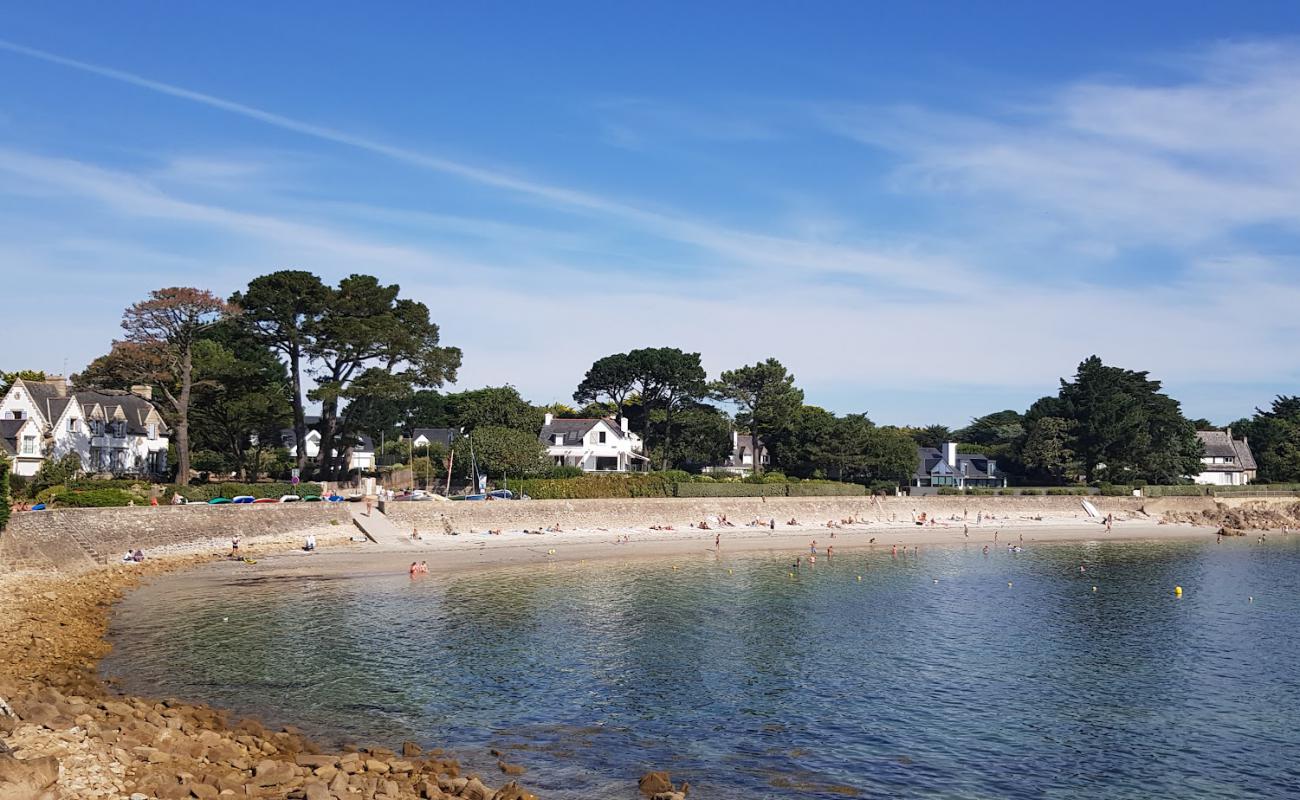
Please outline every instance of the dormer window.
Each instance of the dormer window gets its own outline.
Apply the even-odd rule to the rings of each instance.
[[[75,433],[79,432],[79,423],[77,419],[73,418],[68,420],[68,425],[67,429],[69,433]]]
[[[607,433],[603,431],[597,433],[598,439],[598,443],[603,444],[607,443]]]
[[[157,439],[157,427],[156,423],[150,423],[147,427],[148,437],[151,441]]]

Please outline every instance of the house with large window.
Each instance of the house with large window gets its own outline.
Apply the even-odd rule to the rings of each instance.
[[[164,420],[152,402],[150,387],[133,387],[132,391],[94,390],[73,392],[63,377],[53,376],[42,381],[16,380],[0,401],[0,437],[14,439],[14,475],[33,476],[45,458],[60,458],[69,453],[79,455],[85,472],[162,477],[167,472],[168,430]]]
[[[919,462],[912,485],[916,487],[950,487],[955,488],[1004,487],[1008,484],[1005,475],[997,470],[996,460],[977,453],[958,453],[958,443],[944,443],[941,448],[918,447]]]
[[[587,472],[617,472],[642,471],[647,468],[648,459],[644,456],[641,437],[629,430],[627,418],[623,417],[616,422],[612,418],[589,419],[558,419],[547,412],[539,436],[554,464],[558,466],[577,466]]]
[[[1203,445],[1202,472],[1193,478],[1195,483],[1217,485],[1246,485],[1255,480],[1257,469],[1256,463],[1246,437],[1234,438],[1230,427],[1223,431],[1198,431],[1197,435]]]

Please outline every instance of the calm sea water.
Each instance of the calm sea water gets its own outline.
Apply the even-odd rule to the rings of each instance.
[[[417,580],[386,576],[262,579],[255,570],[218,577],[166,579],[127,598],[113,623],[114,652],[104,668],[133,691],[205,701],[275,721],[291,721],[329,740],[395,744],[407,738],[448,746],[501,784],[484,750],[497,746],[529,770],[523,782],[547,798],[631,798],[641,770],[662,767],[693,783],[697,797],[1112,798],[1300,797],[1300,535],[1268,541],[1042,545],[1016,554],[979,547],[923,548],[919,556],[848,552],[789,577],[791,557],[774,555],[533,566]]]

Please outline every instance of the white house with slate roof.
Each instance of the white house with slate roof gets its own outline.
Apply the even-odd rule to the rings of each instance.
[[[1200,484],[1223,485],[1247,485],[1255,479],[1257,467],[1246,437],[1234,440],[1231,429],[1224,431],[1198,431],[1197,435],[1204,447],[1204,453],[1202,457],[1203,471],[1194,478],[1194,482]]]
[[[148,387],[137,387],[131,392],[105,390],[71,392],[65,378],[54,376],[43,381],[17,380],[0,401],[0,435],[7,443],[0,450],[14,449],[14,475],[34,476],[45,458],[59,458],[68,453],[78,453],[86,472],[125,475],[162,476],[167,470],[168,437],[165,422],[150,400]]]
[[[919,446],[919,463],[912,484],[917,487],[946,487],[963,488],[986,487],[1005,487],[1007,483],[1005,475],[997,470],[996,461],[981,454],[958,453],[958,443],[944,443],[941,449]]]
[[[646,469],[648,460],[643,454],[641,437],[629,431],[625,416],[616,423],[611,419],[558,419],[548,412],[538,438],[546,446],[548,455],[557,466],[577,466],[587,472],[616,472],[639,471]]]

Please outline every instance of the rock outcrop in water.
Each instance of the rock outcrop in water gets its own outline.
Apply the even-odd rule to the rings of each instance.
[[[142,575],[178,566],[176,562],[131,569],[111,568],[70,578],[5,575],[0,581],[6,607],[0,617],[0,798],[11,800],[91,800],[129,797],[133,800],[178,800],[228,797],[303,800],[537,800],[513,781],[494,789],[477,775],[462,775],[459,763],[439,750],[424,751],[412,741],[403,744],[400,755],[383,747],[325,752],[295,729],[270,730],[255,720],[229,721],[225,712],[200,705],[113,695],[95,676],[96,663],[108,648],[103,639],[110,604]]]

